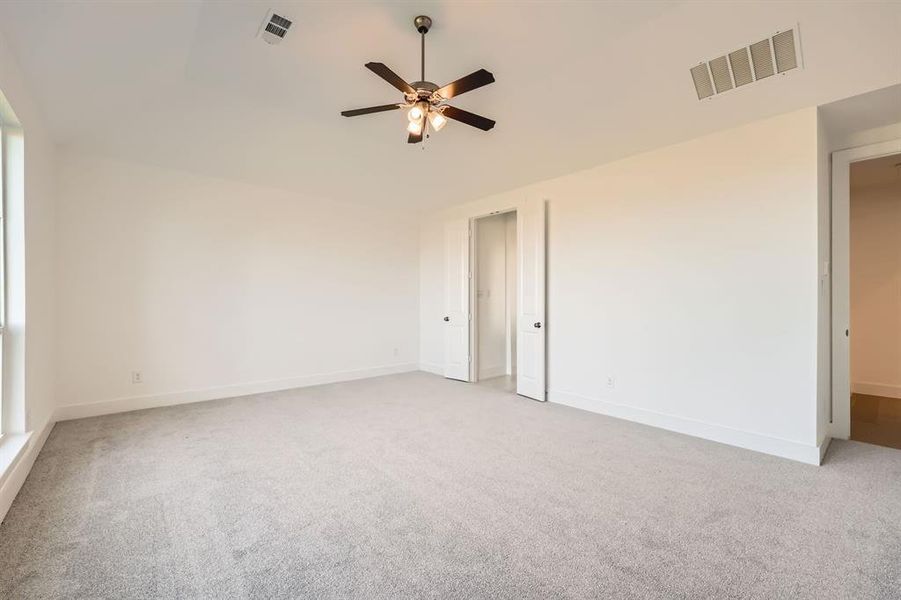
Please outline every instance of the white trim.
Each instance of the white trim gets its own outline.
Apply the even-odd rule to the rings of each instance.
[[[552,390],[548,395],[548,399],[553,402],[596,413],[652,426],[709,440],[760,452],[814,465],[820,465],[821,455],[826,452],[823,446],[828,445],[828,438],[820,447],[729,427],[643,409],[591,398],[572,393]]]
[[[901,139],[898,139],[832,152],[831,196],[832,200],[831,260],[832,266],[832,323],[832,357],[832,422],[829,432],[830,437],[845,439],[850,438],[850,338],[844,333],[850,330],[850,165],[855,162],[901,153]]]
[[[851,384],[851,393],[901,399],[901,385],[887,384],[871,382],[855,382]]]
[[[0,441],[6,451],[12,455],[10,462],[4,461],[0,473],[0,521],[2,521],[32,468],[34,462],[44,445],[55,423],[55,419],[51,417],[37,436],[32,431],[24,434],[6,435]]]
[[[832,438],[827,436],[819,446],[820,454],[820,460],[819,464],[823,463],[824,459]]]
[[[470,361],[469,368],[469,377],[468,381],[474,383],[479,381],[482,377],[479,368],[480,359],[479,352],[479,328],[478,323],[480,316],[478,297],[479,277],[478,233],[479,229],[479,218],[471,218],[468,225],[469,229],[469,340],[470,347],[469,352]]]
[[[348,371],[336,372],[250,383],[153,395],[121,398],[90,403],[64,405],[57,408],[56,419],[61,421],[159,407],[190,403],[312,386],[407,372],[418,370],[418,365],[410,363],[400,364]]]
[[[426,372],[442,376],[444,376],[444,364],[426,363],[419,363],[418,367],[420,371]]]

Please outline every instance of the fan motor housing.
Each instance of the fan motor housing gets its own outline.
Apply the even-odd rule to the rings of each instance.
[[[428,100],[438,88],[438,86],[432,82],[424,81],[418,81],[409,83],[415,89],[420,100]]]

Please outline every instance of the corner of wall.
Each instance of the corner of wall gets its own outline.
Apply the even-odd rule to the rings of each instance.
[[[831,262],[831,165],[830,146],[825,121],[821,109],[816,107],[817,167],[818,244],[818,297],[817,312],[818,316],[817,339],[817,392],[816,415],[816,439],[818,446],[825,442],[831,418],[831,385],[832,371],[831,338],[832,330],[831,295],[832,291]]]

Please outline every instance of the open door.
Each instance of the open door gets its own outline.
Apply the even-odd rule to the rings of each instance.
[[[470,295],[470,232],[468,219],[447,223],[445,231],[445,314],[444,318],[445,332],[445,377],[470,382],[470,311],[469,307]]]
[[[517,336],[517,393],[541,401],[546,401],[546,342],[545,307],[545,242],[546,232],[545,203],[543,199],[527,201],[517,214],[518,289]]]

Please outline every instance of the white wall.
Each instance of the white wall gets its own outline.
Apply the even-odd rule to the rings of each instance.
[[[506,222],[505,215],[496,215],[476,220],[477,278],[476,298],[478,302],[477,320],[478,330],[478,378],[482,379],[500,376],[506,372],[507,350],[506,346],[507,328],[506,308],[507,302],[506,287]]]
[[[417,224],[410,216],[345,204],[171,170],[67,153],[60,157],[59,257],[59,399],[64,417],[288,387],[415,368],[418,340]],[[132,384],[131,371],[142,371],[144,383]]]
[[[421,235],[421,363],[439,366],[443,361],[441,329],[441,227],[444,220],[511,208],[530,196],[548,198],[548,382],[550,399],[810,462],[818,462],[817,437],[818,202],[817,175],[817,113],[812,107],[483,199],[436,214],[424,223]],[[607,375],[615,377],[615,388],[606,387]]]
[[[901,398],[901,179],[893,183],[856,188],[852,188],[850,208],[851,257],[850,274],[851,314],[851,379],[853,392]]]

